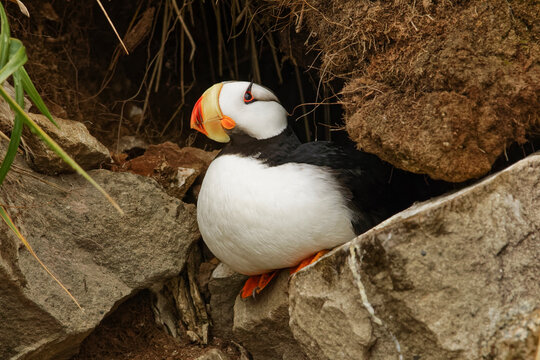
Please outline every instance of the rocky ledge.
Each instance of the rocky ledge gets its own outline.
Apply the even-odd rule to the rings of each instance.
[[[32,172],[19,160],[16,173],[10,174],[0,190],[0,201],[7,209],[40,258],[64,284],[81,304],[80,310],[40,266],[16,237],[3,226],[0,237],[0,359],[65,359],[75,354],[81,342],[115,307],[140,289],[152,287],[178,274],[184,267],[190,246],[199,238],[196,222],[195,207],[170,196],[153,180],[129,173],[116,173],[104,170],[94,170],[89,173],[120,205],[126,214],[122,216],[89,184],[78,175],[44,176]]]
[[[47,176],[32,172],[20,158],[0,190],[0,203],[5,206],[40,257],[81,303],[83,310],[78,309],[12,234],[5,230],[0,236],[0,359],[66,359],[76,353],[81,343],[103,319],[129,297],[142,289],[167,290],[155,306],[161,316],[156,319],[172,333],[206,345],[209,335],[231,343],[241,349],[241,359],[247,359],[246,348],[254,360],[359,359],[533,359],[537,356],[540,328],[540,234],[540,154],[535,154],[463,190],[412,206],[348,243],[336,248],[316,263],[305,268],[292,277],[285,270],[255,299],[242,300],[237,296],[245,278],[220,263],[213,271],[210,280],[201,281],[215,266],[215,259],[198,265],[189,249],[199,237],[195,216],[195,208],[170,195],[170,183],[153,170],[144,177],[130,173],[94,170],[89,173],[119,202],[126,215],[121,216],[84,180],[76,175]],[[177,168],[199,168],[178,163],[166,154],[187,152],[165,144],[150,151],[161,151],[160,155],[145,154],[150,163],[174,175]],[[124,170],[134,172],[133,161]],[[208,358],[222,357],[215,350]],[[172,195],[186,194],[183,187]],[[186,186],[191,180],[172,184]]]
[[[540,155],[535,154],[466,189],[413,206],[330,253],[290,278],[284,273],[259,298],[242,301],[230,288],[241,288],[241,281],[231,273],[229,287],[224,264],[217,267],[210,282],[211,299],[218,298],[210,312],[222,336],[227,334],[247,348],[255,359],[355,359],[534,359],[538,345],[540,329],[540,238]],[[224,287],[230,293],[228,302],[222,297]],[[232,317],[228,334],[226,327],[227,317]]]

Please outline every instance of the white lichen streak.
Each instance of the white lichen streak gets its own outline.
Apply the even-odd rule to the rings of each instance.
[[[382,321],[379,317],[376,316],[375,311],[373,307],[369,301],[366,293],[365,288],[362,282],[360,274],[360,265],[363,258],[363,254],[359,253],[359,250],[356,245],[354,241],[352,241],[349,247],[350,255],[348,259],[348,264],[360,294],[363,305],[370,315],[374,323],[383,327],[388,333],[394,342],[399,360],[403,360],[403,355],[401,351],[401,347],[399,342],[397,338],[391,331]],[[359,257],[360,261],[357,260]]]

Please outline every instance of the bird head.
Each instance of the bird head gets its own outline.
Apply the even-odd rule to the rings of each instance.
[[[191,128],[203,133],[209,138],[218,142],[227,143],[236,134],[244,134],[259,140],[266,139],[280,134],[287,126],[287,113],[273,92],[262,86],[251,82],[231,81],[216,84],[206,90],[196,103],[191,116]]]

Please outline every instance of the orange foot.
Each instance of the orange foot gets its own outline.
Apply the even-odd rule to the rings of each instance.
[[[242,298],[247,298],[251,296],[255,297],[255,295],[261,293],[262,289],[266,287],[275,276],[279,270],[276,270],[271,272],[263,274],[258,275],[250,276],[246,282],[242,290],[241,295]]]
[[[328,250],[322,250],[317,253],[305,259],[301,262],[295,267],[290,268],[290,274],[293,274],[297,272],[303,268],[315,262],[320,258],[327,253],[328,253]]]
[[[270,282],[276,275],[279,270],[276,270],[271,272],[263,274],[258,275],[250,276],[246,282],[241,292],[241,297],[245,299],[251,296],[255,297],[255,295],[259,294]],[[305,267],[315,262],[329,251],[327,250],[322,250],[317,253],[305,259],[299,264],[297,266],[290,269],[290,274],[293,274]]]

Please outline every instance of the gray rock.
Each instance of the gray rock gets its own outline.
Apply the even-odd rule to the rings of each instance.
[[[492,349],[485,349],[486,353],[489,350],[490,359],[504,360],[513,359],[539,359],[540,355],[540,308],[531,313],[521,318],[513,319],[511,323],[502,323],[496,339],[490,345]]]
[[[116,145],[116,152],[119,153],[127,152],[131,151],[135,149],[139,149],[143,150],[147,149],[149,145],[146,141],[141,138],[136,136],[127,135],[121,137]]]
[[[233,325],[234,312],[233,310],[236,298],[248,277],[244,275],[235,272],[226,265],[221,262],[213,271],[208,285],[210,294],[210,315],[212,319],[213,325],[211,332],[214,336],[225,340],[229,340],[233,339],[232,329]]]
[[[32,119],[80,165],[84,170],[99,168],[102,164],[110,162],[111,158],[108,149],[89,133],[87,129],[82,123],[70,120],[54,117],[60,128],[52,124],[45,116],[38,114],[28,113]],[[72,168],[60,159],[40,138],[25,127],[23,134],[22,142],[27,153],[29,163],[36,171],[47,174],[53,174],[69,172],[73,172]],[[9,134],[13,126],[14,114],[7,103],[2,99],[0,102],[0,133]],[[28,112],[31,104],[26,100],[24,109]],[[7,88],[8,92],[13,91],[13,88]]]
[[[4,100],[0,97],[0,131],[6,136],[10,134],[13,125],[15,114]],[[4,82],[2,85],[8,94],[13,98],[15,97],[15,92],[13,86],[8,83],[9,82]],[[32,104],[25,96],[24,107],[24,111],[28,112]]]
[[[45,116],[37,114],[29,114],[34,121],[55,141],[85,170],[99,168],[102,164],[110,162],[110,155],[108,149],[89,133],[86,127],[80,122],[55,117],[55,121],[59,124],[59,128],[52,124]],[[68,165],[37,136],[31,132],[26,128],[23,132],[23,137],[25,141],[25,146],[30,159],[29,163],[36,171],[47,174],[53,174],[69,172],[73,172],[72,168]]]
[[[89,172],[120,205],[125,212],[124,216],[119,215],[112,207],[88,182],[76,175],[66,175],[58,177],[29,176],[10,173],[0,190],[0,203],[6,205],[13,219],[41,259],[81,303],[84,310],[80,310],[42,268],[2,222],[0,236],[0,341],[0,359],[65,359],[76,353],[80,343],[99,322],[127,297],[137,291],[178,274],[184,266],[188,249],[199,236],[196,224],[195,208],[167,195],[153,180],[128,173],[114,173],[103,170]]]
[[[475,185],[450,195],[416,205],[393,217],[350,242],[336,249],[318,262],[296,274],[290,285],[290,321],[292,332],[310,359],[386,359],[402,357],[406,359],[467,359],[490,358],[507,327],[509,333],[514,332],[516,320],[527,316],[540,307],[540,261],[540,177],[540,155],[533,155]]]
[[[215,349],[210,349],[202,355],[196,358],[196,360],[227,360],[230,358],[220,350],[213,348]]]
[[[251,354],[254,360],[307,360],[298,344],[294,339],[289,326],[289,309],[288,292],[289,274],[288,270],[283,270],[255,299],[251,298],[243,299],[238,295],[234,307],[234,324],[233,331],[236,341],[240,342]]]
[[[327,258],[319,261],[312,269],[308,269],[295,274],[290,298],[291,325],[294,336],[299,342],[310,359],[370,359],[368,351],[376,339],[373,333],[373,326],[370,320],[370,315],[364,306],[358,291],[354,291],[356,286],[352,277],[348,275],[347,257],[333,253],[330,258],[332,262]]]

